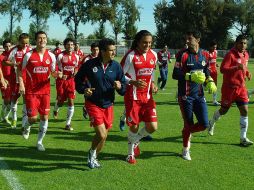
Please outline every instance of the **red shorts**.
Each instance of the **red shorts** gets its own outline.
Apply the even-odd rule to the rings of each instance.
[[[107,108],[103,108],[99,107],[91,102],[86,100],[85,104],[86,110],[88,113],[90,119],[91,125],[92,126],[94,127],[99,125],[104,124],[106,128],[107,129],[108,129],[112,128],[114,112],[113,114],[113,106],[111,106]]]
[[[149,99],[148,102],[144,103],[142,103],[138,100],[133,100],[127,101],[127,99],[125,100],[126,116],[126,122],[128,126],[138,125],[141,121],[146,122],[157,122],[156,105],[153,99]]]
[[[11,100],[15,101],[20,97],[19,88],[19,83],[13,82],[10,83],[11,93]]]
[[[222,85],[221,92],[221,105],[224,107],[229,108],[233,102],[236,102],[237,105],[243,105],[248,104],[249,100],[247,90],[245,87],[235,88],[231,88],[223,86]]]
[[[50,95],[48,94],[25,94],[25,98],[26,104],[27,113],[28,117],[32,117],[37,115],[38,111],[40,115],[48,115],[50,110]]]
[[[75,99],[75,85],[74,78],[70,78],[72,79],[64,80],[56,80],[57,97],[57,100],[60,102],[58,103],[62,103],[68,99],[66,98],[71,99]]]
[[[210,75],[214,81],[217,86],[217,70],[210,70]]]

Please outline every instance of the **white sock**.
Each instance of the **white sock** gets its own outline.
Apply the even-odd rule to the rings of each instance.
[[[8,118],[10,113],[11,113],[11,105],[9,103],[6,107],[6,111],[5,113],[6,115],[4,116]]]
[[[145,137],[151,134],[147,132],[146,127],[144,127],[140,130],[139,131],[137,137],[138,141],[144,137]]]
[[[248,116],[244,117],[246,116],[240,116],[240,138],[242,139],[246,138],[248,127]]]
[[[216,110],[214,113],[213,117],[210,122],[211,126],[212,125],[217,121],[219,120],[221,116],[219,112],[219,110]]]
[[[90,151],[92,158],[96,158],[97,157],[96,154],[96,148],[94,151],[91,147]]]
[[[217,97],[217,93],[213,93],[213,102],[216,102]]]
[[[68,106],[67,117],[66,121],[66,125],[70,125],[71,124],[71,120],[73,116],[74,112],[74,106]]]
[[[48,126],[48,120],[44,121],[40,121],[40,123],[38,135],[38,141],[37,142],[38,144],[42,144],[43,139],[46,133]]]
[[[22,127],[24,127],[28,119],[26,108],[26,104],[23,104],[22,115]]]
[[[138,133],[134,133],[130,131],[128,133],[128,155],[134,155],[134,145],[138,140]]]
[[[59,108],[60,109],[58,105],[57,101],[55,102],[54,111],[59,112]]]
[[[12,120],[18,121],[17,120],[17,103],[13,103],[12,101],[11,106],[12,116]]]

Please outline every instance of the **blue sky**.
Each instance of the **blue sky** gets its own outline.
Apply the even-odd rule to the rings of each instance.
[[[146,0],[148,1],[140,0],[136,0],[136,4],[142,7],[141,11],[140,9],[141,15],[140,22],[137,23],[138,29],[139,30],[143,29],[147,29],[148,30],[154,34],[156,32],[156,28],[155,26],[153,12],[154,4],[155,4],[161,1],[159,0]],[[68,32],[68,30],[66,26],[62,24],[62,22],[59,17],[60,16],[56,15],[50,17],[47,24],[49,25],[48,36],[51,38],[55,38],[59,40],[63,40]],[[20,23],[16,22],[15,27],[19,25],[22,28],[23,32],[28,32],[31,20],[29,17],[29,12],[24,10],[23,17]],[[81,24],[79,27],[79,33],[82,33],[81,32],[86,36],[94,32],[98,25],[96,24],[92,26],[90,23],[86,23],[88,24]],[[7,30],[8,30],[9,18],[8,14],[7,16],[0,15],[0,21],[1,25],[0,30],[0,36],[2,36],[3,32]],[[106,27],[106,29],[109,34],[112,34],[112,31],[108,23]]]

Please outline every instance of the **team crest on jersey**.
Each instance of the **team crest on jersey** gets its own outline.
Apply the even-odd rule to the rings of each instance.
[[[46,64],[50,64],[50,60],[48,58],[46,61]]]
[[[23,56],[23,52],[19,52],[19,50],[16,54],[16,55],[18,58],[22,58]]]
[[[66,63],[68,63],[68,57],[64,56],[63,58],[63,62]]]
[[[237,61],[240,65],[241,62],[241,59],[239,59],[241,58],[237,59]]]
[[[94,73],[98,72],[98,68],[96,67],[94,67],[93,70]]]
[[[132,118],[130,116],[127,118],[128,122],[132,122]]]
[[[201,66],[205,66],[206,64],[207,63],[203,60],[201,64],[203,65]]]
[[[151,59],[150,62],[151,65],[154,65],[155,63],[153,59]]]

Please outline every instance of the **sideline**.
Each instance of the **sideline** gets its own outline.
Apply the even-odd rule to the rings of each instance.
[[[1,174],[5,177],[11,188],[11,189],[16,190],[24,190],[23,186],[20,183],[18,179],[15,175],[10,169],[8,165],[1,156],[0,158],[0,170]]]

